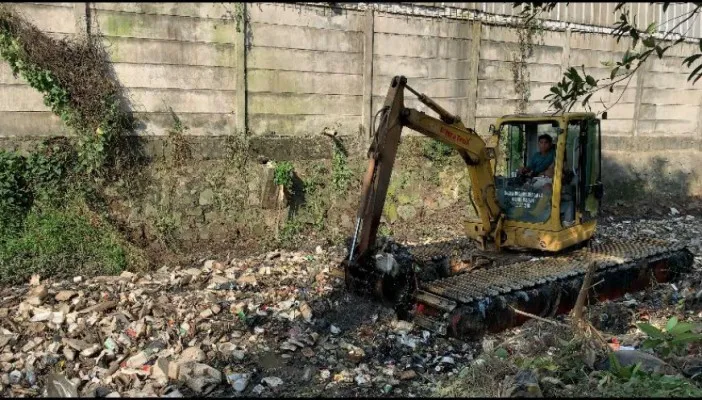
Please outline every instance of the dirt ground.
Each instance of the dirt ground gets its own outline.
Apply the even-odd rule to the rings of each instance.
[[[390,397],[500,395],[515,378],[524,359],[550,358],[558,370],[553,358],[566,348],[563,342],[572,342],[574,333],[537,320],[501,333],[465,341],[440,336],[398,319],[392,309],[345,291],[339,265],[346,253],[344,246],[310,246],[294,251],[272,251],[246,256],[222,253],[214,257],[201,255],[186,264],[165,266],[150,273],[125,273],[120,277],[84,277],[61,281],[36,279],[21,286],[0,288],[0,392],[4,396],[32,397],[65,392],[87,396],[186,396],[195,395],[245,397],[303,396]],[[621,346],[640,346],[644,336],[635,324],[644,321],[660,326],[673,314],[682,320],[699,322],[702,318],[702,214],[670,209],[665,217],[646,219],[610,215],[602,218],[597,238],[651,236],[685,242],[696,257],[694,274],[615,301],[594,305],[587,310],[587,319],[607,339],[615,337]],[[554,382],[564,377],[539,376],[542,394],[560,396],[577,395],[578,385]],[[406,242],[453,237],[459,228],[438,224],[423,235],[398,237]],[[685,365],[701,359],[699,346],[692,348]],[[508,352],[505,359],[495,359],[496,348]],[[556,317],[556,323],[568,324],[566,316]],[[566,350],[573,356],[580,350]]]

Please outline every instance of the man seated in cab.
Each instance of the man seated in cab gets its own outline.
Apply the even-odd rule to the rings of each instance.
[[[553,179],[553,170],[555,159],[555,152],[553,148],[553,140],[551,136],[547,134],[541,134],[538,139],[538,145],[539,151],[533,154],[529,161],[527,166],[522,168],[519,173],[528,177],[545,176]]]

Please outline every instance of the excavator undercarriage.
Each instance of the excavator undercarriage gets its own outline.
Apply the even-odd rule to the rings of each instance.
[[[469,338],[519,325],[527,319],[524,315],[553,316],[573,309],[587,271],[592,265],[595,269],[589,298],[596,300],[617,298],[628,292],[639,291],[658,282],[665,282],[690,271],[694,257],[684,246],[652,238],[598,242],[593,239],[602,186],[599,180],[599,122],[590,115],[572,114],[557,120],[549,116],[507,116],[497,123],[512,137],[524,139],[526,130],[512,131],[520,123],[538,122],[547,129],[553,127],[559,149],[554,157],[555,172],[545,193],[512,189],[524,181],[508,172],[495,177],[499,138],[486,143],[473,131],[431,99],[409,87],[404,77],[395,77],[388,92],[379,125],[369,152],[369,165],[364,179],[359,212],[348,258],[343,264],[347,287],[352,291],[370,294],[393,305],[401,318],[411,318],[420,326],[438,333],[463,338]],[[466,223],[467,237],[444,242],[409,247],[383,239],[377,240],[377,233],[401,131],[404,126],[453,146],[466,162],[472,183],[472,200],[477,206],[478,219]],[[404,106],[404,88],[416,95],[422,103],[439,114],[440,120]],[[516,193],[516,201],[540,199],[540,204],[510,208],[512,203],[505,194]],[[570,205],[570,214],[562,211]],[[574,200],[567,204],[571,192]],[[564,223],[569,214],[572,219]]]

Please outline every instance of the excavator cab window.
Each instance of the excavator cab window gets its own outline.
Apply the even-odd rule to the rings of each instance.
[[[558,123],[554,121],[511,121],[501,125],[499,133],[499,149],[495,165],[495,180],[498,200],[508,219],[526,222],[539,223],[547,221],[550,217],[552,196],[553,192],[552,179],[553,175],[548,176],[548,171],[535,177],[527,178],[519,172],[529,164],[530,160],[538,151],[538,137],[544,134],[551,136],[553,140],[552,152],[556,151],[555,145],[558,133]]]
[[[563,183],[561,198],[561,221],[564,226],[572,225],[576,219],[575,209],[579,210],[582,216],[580,223],[597,218],[602,194],[600,163],[600,125],[598,119],[580,119],[569,121],[567,130],[565,160],[564,171],[572,171],[573,179]]]

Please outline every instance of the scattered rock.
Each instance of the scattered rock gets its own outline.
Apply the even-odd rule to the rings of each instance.
[[[637,350],[622,350],[613,352],[620,364],[625,367],[641,363],[641,370],[652,373],[676,374],[676,372],[674,368],[657,357],[647,353]],[[610,366],[609,358],[606,358],[597,366],[599,370],[608,370]]]
[[[198,394],[205,395],[209,393],[217,387],[222,381],[222,375],[220,371],[208,365],[191,361],[181,364],[178,379],[184,382],[187,386]]]
[[[196,362],[201,362],[206,359],[206,355],[204,351],[198,347],[191,347],[184,350],[183,351],[178,359],[179,363]]]
[[[55,297],[55,300],[60,302],[65,301],[67,301],[74,297],[77,293],[73,291],[67,290],[62,290],[57,293]]]
[[[48,291],[44,285],[40,285],[33,288],[28,292],[26,302],[31,305],[36,306],[41,305],[44,301],[48,294]]]
[[[51,374],[47,377],[46,386],[46,391],[47,397],[56,398],[74,397],[78,397],[77,385],[67,379],[64,375],[58,374]]]
[[[413,370],[407,370],[401,372],[399,378],[401,380],[411,380],[415,378],[416,378],[417,375],[415,371]]]
[[[515,376],[506,376],[503,385],[503,390],[499,397],[543,397],[543,395],[536,374],[532,371],[521,370]]]
[[[235,373],[227,376],[228,383],[232,386],[235,391],[240,393],[244,391],[248,385],[250,378],[250,374],[246,373]]]
[[[274,388],[283,384],[283,380],[281,378],[277,377],[266,377],[262,379],[262,383],[264,383],[268,386],[272,388]]]

